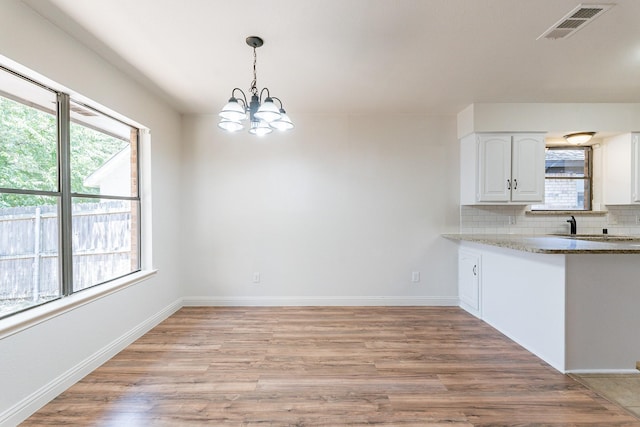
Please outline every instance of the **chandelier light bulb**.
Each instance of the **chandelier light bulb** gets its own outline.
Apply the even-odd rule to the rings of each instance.
[[[255,122],[251,122],[251,128],[248,133],[250,133],[257,136],[263,136],[268,134],[272,132],[273,130],[269,125],[269,124],[264,121],[258,121],[260,122],[253,121]]]

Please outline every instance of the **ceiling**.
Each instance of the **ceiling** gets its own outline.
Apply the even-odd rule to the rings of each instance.
[[[258,88],[268,87],[273,95],[279,97],[295,122],[295,112],[360,114],[377,113],[454,114],[474,102],[640,102],[640,0],[612,0],[616,5],[569,38],[559,40],[535,39],[581,2],[572,0],[179,0],[22,0],[32,8],[147,87],[161,95],[183,113],[217,113],[236,86],[248,91],[252,77],[253,50],[244,43],[247,35],[259,35],[266,41],[257,51]]]

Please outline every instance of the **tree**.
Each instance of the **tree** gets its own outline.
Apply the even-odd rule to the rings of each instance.
[[[57,191],[58,187],[57,125],[56,117],[52,114],[0,96],[0,188]],[[72,123],[70,135],[71,163],[71,179],[73,191],[96,194],[99,189],[84,187],[84,180],[126,146],[128,142],[90,128],[78,123]],[[0,193],[0,207],[30,206],[56,204],[56,198],[46,196]]]

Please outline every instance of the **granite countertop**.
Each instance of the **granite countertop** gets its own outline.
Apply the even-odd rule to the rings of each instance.
[[[454,240],[465,241],[535,253],[552,254],[640,254],[640,236],[631,237],[621,236],[574,236],[576,237],[549,235],[518,235],[462,234],[444,234],[443,237]]]

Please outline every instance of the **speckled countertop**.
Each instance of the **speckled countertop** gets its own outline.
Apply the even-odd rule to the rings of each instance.
[[[500,235],[478,234],[444,234],[443,237],[454,240],[465,241],[535,253],[554,254],[640,254],[640,236],[631,237],[619,236],[585,236],[569,237],[549,235]]]

